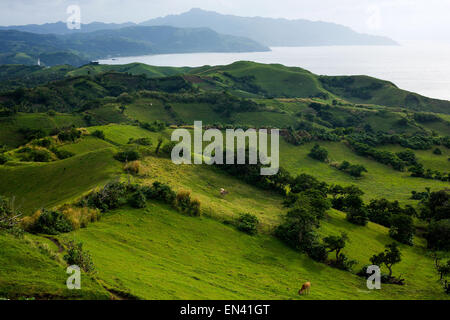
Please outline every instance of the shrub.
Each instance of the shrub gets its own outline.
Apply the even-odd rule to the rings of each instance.
[[[188,191],[182,190],[177,193],[176,198],[176,207],[182,212],[187,213],[193,216],[199,216],[200,214],[200,201],[198,200],[191,200],[190,192]]]
[[[125,150],[127,151],[122,151],[117,153],[114,157],[117,160],[121,162],[126,162],[139,160],[140,159],[140,155],[138,151],[136,150]]]
[[[167,143],[161,148],[161,152],[166,155],[171,155],[172,150],[176,145],[178,143],[171,141]]]
[[[433,152],[433,154],[438,155],[442,155],[442,151],[438,148],[435,148]]]
[[[36,162],[49,162],[51,159],[51,154],[48,150],[44,149],[31,149],[31,150],[28,155],[23,158],[24,160]]]
[[[63,142],[67,141],[71,141],[73,142],[77,139],[81,137],[81,132],[78,130],[74,128],[70,128],[72,129],[61,131],[58,135],[58,139]]]
[[[392,215],[391,222],[391,226],[389,231],[389,235],[394,239],[402,243],[413,246],[413,238],[415,231],[415,229],[412,217],[402,214]]]
[[[146,198],[143,192],[139,190],[140,191],[136,191],[131,197],[129,202],[132,207],[135,208],[145,208],[146,206]]]
[[[144,193],[147,199],[152,199],[164,201],[166,203],[171,204],[175,204],[176,194],[168,185],[155,181],[151,187],[143,187],[142,190]]]
[[[20,214],[14,210],[11,202],[7,199],[0,196],[0,230],[6,230],[13,233],[15,235],[20,237],[22,232],[20,226],[19,228],[20,222],[19,218]]]
[[[367,209],[365,207],[362,207],[358,208],[349,208],[346,214],[346,219],[350,222],[354,224],[362,226],[366,226],[369,220],[368,215]]]
[[[40,233],[52,235],[56,235],[60,233],[64,233],[68,232],[73,231],[72,225],[68,219],[60,212],[55,210],[50,210],[42,209],[38,215],[36,222],[31,227],[31,231],[34,233]]]
[[[148,138],[140,138],[136,139],[130,138],[128,144],[135,144],[145,146],[150,146],[152,145],[152,141]]]
[[[98,221],[100,218],[100,210],[86,207],[79,208],[81,207],[64,206],[64,207],[60,209],[63,214],[71,224],[73,229],[76,230],[80,228],[85,228],[90,223]]]
[[[83,250],[83,245],[81,242],[76,244],[71,240],[67,245],[67,253],[64,257],[64,260],[70,265],[76,265],[80,267],[84,271],[88,273],[95,273],[95,267],[92,261],[92,259],[89,253]]]
[[[257,233],[257,228],[259,221],[257,217],[256,216],[249,213],[245,213],[240,215],[237,222],[237,226],[238,230],[242,231],[251,235],[253,235]]]
[[[92,136],[96,137],[103,140],[105,139],[105,135],[103,131],[99,130],[94,130],[96,131],[92,132]]]
[[[126,203],[127,201],[127,188],[125,184],[120,182],[114,182],[108,184],[103,188],[97,191],[92,192],[81,200],[81,205],[86,205],[92,208],[97,208],[104,212],[105,211],[117,208]]]
[[[324,148],[317,144],[315,144],[308,155],[312,158],[323,162],[327,160],[328,158],[328,151]]]
[[[0,154],[0,165],[2,165],[6,163],[7,161],[8,163],[8,159],[6,155],[4,154]]]
[[[326,247],[322,244],[318,242],[313,242],[307,252],[308,256],[314,260],[318,262],[324,262],[327,260],[328,254]]]
[[[386,247],[385,251],[375,255],[374,254],[370,260],[370,262],[374,265],[376,265],[380,266],[383,264],[388,268],[389,272],[388,278],[392,278],[392,266],[395,264],[399,263],[401,260],[401,253],[398,248],[398,246],[395,242],[384,246]]]
[[[139,174],[140,170],[140,161],[136,160],[137,161],[128,162],[124,165],[124,169],[125,171],[135,175]]]
[[[53,148],[51,151],[59,158],[57,159],[63,160],[74,156],[75,154],[69,151],[63,149],[59,149]]]
[[[35,145],[45,148],[49,148],[52,144],[52,140],[49,138],[43,138],[45,139],[36,140],[34,143]]]
[[[427,245],[429,249],[433,250],[442,251],[450,251],[450,219],[444,219],[439,221],[434,221],[429,224],[425,237],[427,241]]]

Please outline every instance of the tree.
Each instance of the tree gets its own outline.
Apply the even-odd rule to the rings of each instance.
[[[121,113],[124,114],[124,113],[127,108],[125,105],[121,105],[119,108]]]
[[[335,252],[336,256],[336,261],[339,261],[339,256],[341,251],[345,246],[348,239],[348,235],[344,232],[339,236],[330,236],[326,237],[323,239],[326,247],[328,251],[328,253]]]
[[[428,249],[435,250],[450,251],[450,219],[442,219],[444,220],[434,221],[429,224],[427,232],[425,235],[427,242]]]
[[[404,214],[396,214],[391,217],[391,226],[389,231],[389,235],[394,239],[402,243],[413,246],[413,238],[415,231],[415,229],[412,217]]]
[[[323,162],[327,160],[328,158],[328,151],[324,148],[317,144],[315,144],[308,155],[312,158]]]
[[[157,146],[155,150],[155,153],[158,154],[162,145],[163,141],[163,138],[162,137],[158,137],[158,141]]]
[[[389,272],[389,278],[392,278],[392,272],[393,274],[392,268],[393,266],[401,261],[401,253],[398,248],[398,246],[395,242],[384,246],[386,247],[385,251],[375,255],[370,259],[371,263],[379,266],[383,264],[388,268]]]

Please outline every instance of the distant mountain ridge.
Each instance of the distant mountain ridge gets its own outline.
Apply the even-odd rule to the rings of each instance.
[[[207,27],[220,33],[247,37],[268,46],[311,46],[334,45],[398,45],[395,41],[386,37],[376,36],[358,33],[347,27],[333,23],[321,22],[316,22],[302,19],[294,20],[254,17],[242,17],[230,15],[225,15],[214,12],[197,9],[193,9],[188,12],[177,15],[171,15],[146,21],[141,25],[169,25],[177,27]]]
[[[347,27],[339,24],[301,19],[293,20],[256,17],[244,17],[229,15],[198,9],[191,9],[190,11],[177,15],[170,15],[149,20],[138,24],[132,22],[120,23],[122,24],[95,22],[87,24],[82,24],[81,29],[69,30],[64,22],[49,23],[40,25],[8,26],[0,26],[0,30],[15,30],[43,34],[79,34],[93,32],[101,30],[115,30],[127,27],[142,25],[143,26],[158,26],[163,25],[181,28],[209,28],[219,33],[249,38],[267,46],[313,46],[336,45],[398,45],[395,41],[386,37],[358,33]]]

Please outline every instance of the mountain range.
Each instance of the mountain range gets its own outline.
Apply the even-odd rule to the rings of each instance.
[[[15,30],[43,34],[63,34],[84,33],[102,30],[114,30],[132,26],[154,26],[165,25],[183,28],[209,28],[219,33],[249,38],[268,46],[306,46],[329,45],[397,45],[395,41],[389,38],[358,33],[347,27],[339,24],[301,19],[294,20],[257,17],[244,17],[222,14],[195,8],[187,12],[177,15],[170,15],[148,20],[139,24],[128,22],[120,24],[112,23],[93,22],[88,24],[82,24],[81,29],[68,29],[65,22],[48,23],[40,25],[33,24],[20,26],[0,26],[0,30]]]

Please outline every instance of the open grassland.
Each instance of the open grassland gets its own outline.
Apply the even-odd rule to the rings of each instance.
[[[113,160],[114,148],[104,148],[99,150],[86,153],[63,160],[55,162],[45,163],[32,163],[10,166],[0,166],[0,194],[11,198],[15,198],[15,203],[24,213],[29,214],[38,209],[61,204],[66,201],[72,200],[88,190],[108,181],[112,179],[121,172],[121,167],[119,163]]]
[[[98,272],[98,277],[109,287],[148,299],[299,299],[297,292],[302,283],[308,280],[313,283],[312,294],[301,299],[446,299],[438,284],[429,279],[434,279],[432,260],[415,254],[409,250],[404,253],[405,262],[393,270],[408,278],[406,286],[384,285],[380,291],[368,291],[365,285],[365,279],[350,273],[337,270],[314,262],[305,256],[290,249],[270,235],[249,236],[212,219],[187,217],[159,204],[151,203],[146,210],[124,209],[111,212],[99,222],[86,228],[59,238],[81,240],[91,253]],[[356,245],[365,247],[365,252],[359,255],[368,255],[371,249],[379,250],[388,239],[385,233],[370,225],[368,233],[363,230],[350,230],[350,238],[354,241],[366,241]],[[332,215],[325,229],[337,232],[337,227],[348,227],[342,218]],[[349,250],[352,255],[358,248],[353,247]]]
[[[86,274],[81,274],[82,290],[68,290],[66,284],[67,277],[66,270],[67,267],[58,253],[58,248],[49,240],[45,238],[31,235],[26,235],[25,239],[18,239],[4,232],[0,232],[0,297],[12,299],[23,299],[27,298],[46,299],[110,299],[111,295],[96,281]]]
[[[61,114],[56,114],[54,117],[44,113],[20,113],[16,115],[8,117],[0,117],[0,145],[4,144],[13,148],[25,143],[24,136],[18,131],[21,129],[33,129],[35,130],[40,129],[48,132],[52,129],[57,128],[68,127],[74,125],[79,127],[85,125],[85,123],[81,116],[77,115]]]
[[[409,200],[412,190],[423,190],[428,186],[434,191],[441,190],[449,186],[447,182],[411,177],[409,172],[400,172],[395,170],[390,167],[367,158],[357,155],[345,144],[341,142],[319,142],[320,145],[328,150],[331,162],[341,162],[345,160],[353,164],[361,164],[369,171],[360,178],[355,178],[325,163],[313,159],[308,156],[308,154],[315,143],[310,143],[300,146],[295,146],[288,144],[284,141],[280,141],[280,165],[293,174],[306,173],[310,174],[330,184],[334,184],[349,185],[354,184],[361,188],[365,193],[364,197],[366,201],[371,199],[384,197],[385,199],[397,200],[401,203],[416,203]],[[439,170],[447,172],[450,168],[450,164],[446,163],[447,165]]]

